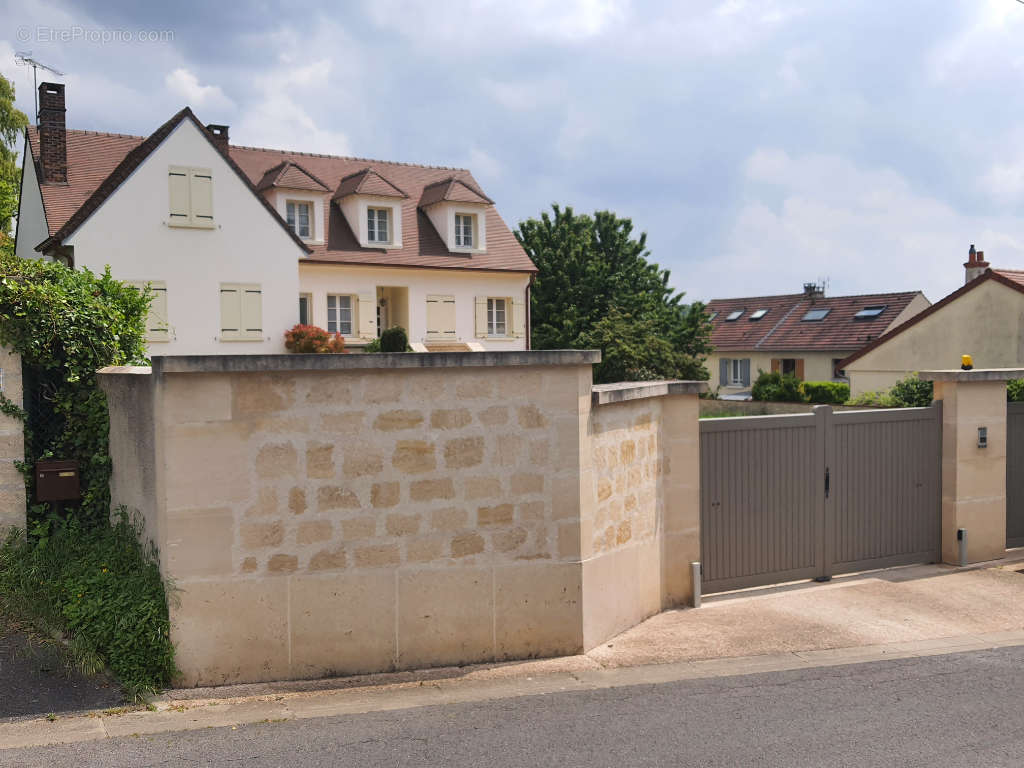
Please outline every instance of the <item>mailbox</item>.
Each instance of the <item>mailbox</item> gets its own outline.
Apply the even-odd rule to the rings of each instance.
[[[76,500],[80,498],[80,482],[78,462],[71,460],[40,460],[35,464],[36,476],[36,500],[40,502],[49,501],[65,501]]]

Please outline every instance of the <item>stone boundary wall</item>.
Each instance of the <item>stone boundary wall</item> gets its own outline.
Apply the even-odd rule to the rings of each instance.
[[[24,423],[0,412],[0,539],[5,529],[12,527],[24,529],[26,525],[26,502],[24,477],[15,466],[14,461],[24,461]],[[7,398],[20,406],[23,401],[22,374],[20,355],[0,346],[0,389]]]
[[[661,575],[667,465],[663,421],[686,400],[694,445],[697,437],[696,390],[593,407],[590,365],[597,353],[517,353],[374,356],[375,368],[353,356],[263,356],[263,370],[220,358],[155,358],[153,369],[107,369],[100,378],[111,405],[112,498],[140,511],[161,554],[161,570],[180,590],[172,604],[172,630],[185,685],[322,676],[579,653],[664,606],[686,601],[689,573],[672,593]],[[615,455],[610,495],[599,481]],[[700,508],[695,486],[679,502]],[[643,563],[644,580],[630,579]]]

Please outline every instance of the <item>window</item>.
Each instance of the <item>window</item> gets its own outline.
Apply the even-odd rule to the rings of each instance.
[[[749,319],[751,321],[756,321],[761,319],[768,313],[769,309],[759,309],[752,314]]]
[[[169,186],[169,225],[177,227],[214,228],[212,204],[212,173],[210,169],[172,166],[168,170]]]
[[[841,368],[841,365],[843,358],[833,358],[832,363],[833,379],[845,379],[845,370]]]
[[[455,214],[455,246],[463,248],[473,248],[473,233],[475,216],[471,214]]]
[[[299,299],[299,323],[305,325],[311,324],[311,294],[300,294]]]
[[[881,315],[886,310],[886,305],[875,305],[873,306],[868,306],[857,312],[854,318],[856,320],[873,319]]]
[[[220,289],[221,315],[220,341],[263,341],[262,318],[262,294],[260,284],[233,284],[223,283]]]
[[[427,318],[426,335],[428,339],[457,339],[456,324],[455,301],[454,296],[427,295],[426,299],[427,303]]]
[[[390,243],[389,230],[389,209],[385,208],[367,208],[367,242]]]
[[[802,321],[822,321],[829,313],[831,309],[811,309],[803,316]]]
[[[287,224],[299,238],[308,239],[312,238],[311,215],[311,204],[307,202],[287,201],[286,205],[287,219]]]
[[[166,284],[162,281],[139,281],[129,283],[141,291],[148,286],[151,292],[152,297],[146,321],[146,340],[152,342],[166,342],[171,340],[168,319],[167,290]]]
[[[507,300],[503,298],[488,298],[487,303],[487,336],[494,336],[503,337],[507,335]]]
[[[730,322],[738,320],[743,314],[744,310],[740,309],[742,310],[737,310],[732,312],[726,317],[726,321]]]
[[[343,336],[353,336],[353,297],[349,295],[327,295],[327,330],[331,333],[339,333]]]
[[[750,386],[750,358],[738,359],[721,358],[719,362],[719,385],[726,387]]]

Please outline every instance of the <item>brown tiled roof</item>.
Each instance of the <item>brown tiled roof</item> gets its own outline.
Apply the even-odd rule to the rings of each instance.
[[[164,140],[183,120],[191,120],[216,150],[217,146],[206,129],[197,119],[189,108],[185,107],[157,129],[153,134],[130,147],[104,178],[99,181],[81,203],[65,217],[61,215],[72,207],[64,201],[61,192],[76,189],[80,194],[92,184],[77,183],[72,179],[80,173],[72,164],[72,155],[68,153],[68,184],[41,185],[45,212],[51,236],[34,248],[40,252],[56,245],[78,228]],[[311,250],[298,237],[263,196],[258,193],[250,180],[229,156],[222,153],[226,162],[257,198],[272,217],[279,223],[298,246],[307,253]],[[35,143],[29,140],[34,162],[38,162],[38,135]],[[112,134],[92,134],[88,132],[77,132],[86,139],[82,144],[89,145],[88,136],[108,136]],[[48,197],[62,200],[52,211],[47,205]],[[113,158],[113,152],[109,150],[104,166]],[[73,197],[76,201],[80,195],[76,194]]]
[[[355,194],[361,194],[381,197],[402,198],[407,198],[408,195],[372,168],[367,168],[341,179],[333,199],[340,199]]]
[[[69,173],[67,185],[41,185],[42,196],[49,234],[54,235],[97,189],[100,185],[122,161],[128,153],[144,142],[144,137],[76,130],[68,130],[66,137]],[[26,131],[31,155],[37,166],[38,179],[39,138],[37,128],[31,125]]]
[[[883,334],[897,316],[906,308],[919,292],[876,294],[833,297],[812,297],[802,294],[712,300],[707,304],[707,313],[717,313],[712,322],[712,345],[716,350],[729,351],[763,350],[768,351],[833,351],[842,352],[856,350]],[[884,312],[872,318],[856,319],[854,315],[869,306],[885,306]],[[830,311],[822,320],[811,321],[802,320],[808,312],[816,309]],[[742,310],[743,314],[735,321],[726,320],[730,313]],[[757,321],[750,318],[759,310],[768,311]]]
[[[988,280],[998,282],[1024,294],[1024,272],[1015,270],[994,270],[988,269],[983,274],[927,308],[892,330],[876,339],[840,362],[840,366],[844,367],[874,349],[887,342],[892,338],[925,319],[968,292],[975,289]]]
[[[284,161],[277,166],[268,170],[256,186],[256,190],[263,191],[272,187],[311,191],[323,193],[330,191],[321,181],[300,166],[288,161]]]
[[[534,265],[494,207],[467,170],[257,148],[229,146],[226,160],[297,244],[310,254],[308,261],[392,266],[468,269],[510,272],[537,272]],[[325,244],[309,246],[301,241],[256,188],[272,170],[291,164],[293,169],[328,189],[339,189],[341,180],[364,171],[372,170],[371,194],[381,194],[377,179],[402,193],[403,247],[399,249],[362,248],[336,205],[325,197],[324,203],[328,230]],[[120,184],[182,119],[190,119],[210,138],[190,109],[184,108],[148,138],[70,129],[67,133],[68,161],[68,184],[40,186],[50,234],[45,247],[58,242],[81,224]],[[426,188],[436,185],[442,194],[469,195],[470,201],[486,203],[487,250],[483,253],[451,253],[418,204]],[[33,160],[38,162],[39,144],[35,127],[26,130]]]
[[[420,206],[424,207],[444,201],[488,205],[494,202],[476,188],[472,186],[462,179],[453,176],[426,186],[420,198]]]
[[[459,185],[471,190],[480,189],[469,171],[392,162],[247,147],[230,146],[230,155],[252,180],[260,180],[267,170],[284,160],[295,162],[317,177],[330,188],[339,189],[343,179],[370,169],[407,195],[401,202],[403,220],[401,249],[362,248],[337,204],[325,199],[324,204],[328,231],[325,244],[312,246],[312,253],[305,261],[321,263],[364,264],[380,266],[472,269],[494,271],[535,272],[536,268],[501,217],[493,204],[480,193],[486,202],[486,253],[450,252],[419,203],[426,188],[439,182],[459,181]]]

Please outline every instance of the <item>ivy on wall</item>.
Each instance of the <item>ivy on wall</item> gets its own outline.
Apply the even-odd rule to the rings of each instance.
[[[145,320],[151,296],[111,277],[108,268],[102,275],[40,260],[26,260],[7,255],[0,257],[0,344],[22,355],[27,410],[0,393],[0,411],[26,421],[26,460],[22,467],[31,497],[34,473],[29,470],[39,458],[54,457],[79,461],[82,491],[79,516],[83,522],[107,520],[110,507],[109,484],[111,469],[106,398],[97,383],[96,372],[104,366],[134,364],[145,360]]]

